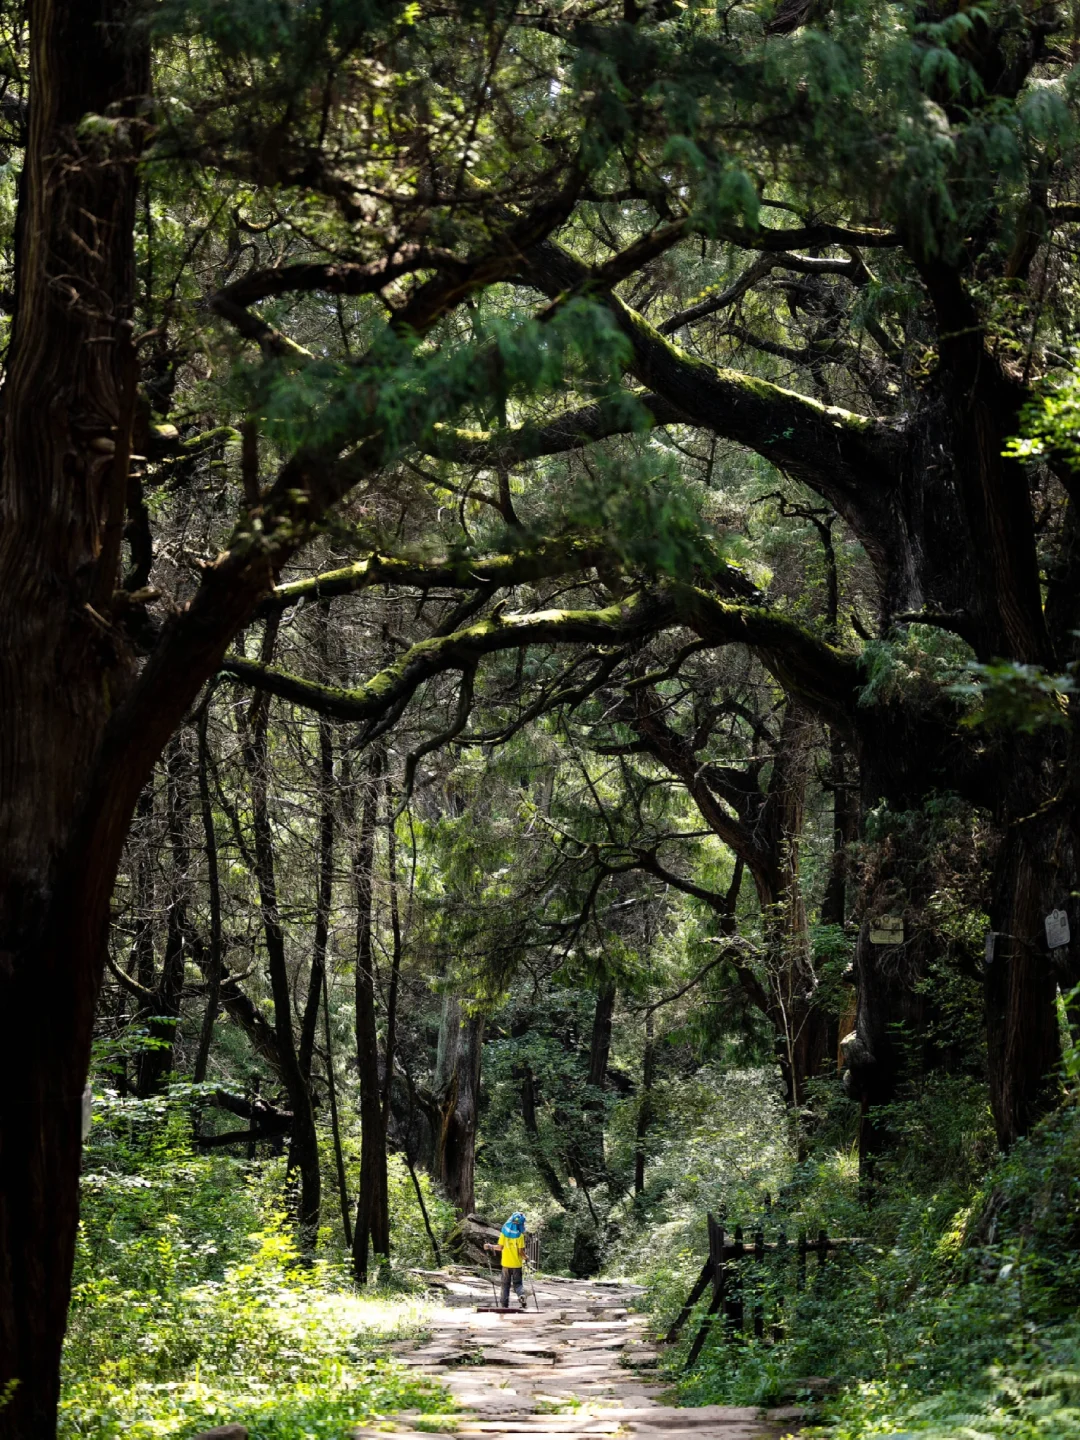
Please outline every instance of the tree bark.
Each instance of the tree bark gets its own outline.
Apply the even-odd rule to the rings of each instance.
[[[309,1081],[321,999],[323,995],[333,889],[334,844],[335,840],[333,739],[331,721],[320,715],[318,725],[320,752],[320,834],[316,908],[312,947],[312,958],[307,997],[302,1020],[298,1056],[301,1072]]]
[[[1078,848],[1070,814],[1060,811],[1016,822],[1007,833],[997,867],[990,918],[995,937],[992,957],[986,967],[985,985],[990,1096],[999,1143],[1005,1148],[1025,1133],[1052,1107],[1059,1093],[1058,1069],[1062,1049],[1055,1001],[1060,980],[1066,989],[1073,978],[1080,914],[1073,877],[1078,874]],[[1044,918],[1056,908],[1067,911],[1072,938],[1068,946],[1049,952]]]
[[[298,1171],[300,1183],[298,1214],[300,1245],[306,1253],[314,1249],[317,1240],[321,1200],[321,1180],[317,1138],[309,1084],[300,1067],[293,1031],[293,1012],[284,933],[278,904],[273,832],[269,809],[268,697],[257,697],[251,706],[243,748],[251,789],[255,864],[274,1013],[274,1030],[282,1072],[294,1118],[288,1169]],[[263,641],[264,663],[270,662],[278,625],[268,620]]]
[[[135,6],[115,0],[31,0],[28,9],[32,105],[19,200],[16,243],[16,305],[7,371],[0,507],[0,1390],[0,1435],[6,1440],[51,1440],[55,1430],[61,1344],[65,1330],[78,1211],[81,1111],[93,1020],[106,952],[109,898],[128,820],[150,766],[135,766],[129,791],[100,821],[99,844],[82,852],[76,833],[87,773],[114,707],[130,682],[133,662],[89,604],[94,593],[117,582],[100,564],[108,523],[116,520],[116,463],[92,442],[121,434],[129,372],[138,125],[131,117],[150,80],[146,31],[128,25]],[[108,140],[80,137],[76,128],[86,113],[106,114],[114,106],[118,124]]]
[[[378,1259],[389,1257],[389,1224],[385,1117],[382,1103],[377,1024],[373,936],[373,890],[377,820],[383,763],[380,750],[372,749],[362,806],[354,867],[354,880],[357,903],[357,943],[355,977],[355,1016],[361,1128],[361,1158],[359,1192],[353,1238],[353,1268],[358,1282],[366,1282],[369,1265],[369,1245]]]
[[[172,1071],[178,1021],[180,1017],[189,929],[188,906],[191,884],[191,856],[188,832],[189,815],[190,759],[186,752],[183,731],[172,738],[166,754],[166,794],[167,828],[170,856],[170,883],[162,970],[155,990],[152,1013],[149,1018],[147,1038],[151,1043],[140,1055],[137,1068],[136,1091],[140,1098],[146,1098],[160,1090]]]
[[[642,1084],[635,1133],[635,1165],[634,1188],[635,1196],[644,1193],[646,1170],[646,1142],[652,1119],[652,1094],[655,1076],[655,1028],[654,1011],[651,1007],[646,1013],[642,1073]]]
[[[434,1086],[439,1118],[435,1158],[435,1174],[446,1196],[462,1216],[472,1213],[475,1207],[475,1152],[484,1023],[482,1015],[465,1013],[460,999],[448,993],[444,1000],[438,1045]]]
[[[347,1248],[351,1251],[353,1243],[353,1235],[339,1117],[330,1020],[328,977],[324,966],[322,977],[323,983],[323,1013],[328,1093],[330,1106],[332,1134],[344,1237]]]
[[[193,1080],[198,1084],[205,1080],[215,1024],[220,1006],[224,961],[221,907],[221,894],[216,831],[209,786],[208,735],[210,700],[208,696],[199,720],[198,737],[198,777],[201,818],[207,867],[210,933],[208,954],[206,958],[207,978],[207,998],[193,1073]]]

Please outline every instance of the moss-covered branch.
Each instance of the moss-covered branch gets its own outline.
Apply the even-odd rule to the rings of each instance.
[[[586,569],[611,558],[609,550],[593,538],[539,539],[530,549],[483,557],[451,556],[429,562],[375,553],[340,569],[277,586],[260,606],[260,613],[269,613],[306,600],[331,599],[383,584],[426,590],[439,587],[497,590]]]
[[[640,383],[692,423],[753,450],[827,498],[855,530],[875,560],[888,565],[898,535],[891,497],[900,476],[904,449],[902,426],[823,403],[740,371],[714,365],[674,345],[658,328],[609,290],[604,297],[633,348],[629,369]],[[522,276],[550,297],[589,286],[589,269],[559,244],[549,240],[534,248]]]
[[[241,657],[229,656],[222,662],[221,671],[270,694],[344,721],[376,721],[407,703],[421,683],[449,670],[472,670],[485,655],[533,645],[585,644],[607,647],[646,637],[674,625],[685,625],[713,646],[741,643],[754,650],[786,689],[834,723],[849,727],[857,696],[859,676],[856,660],[785,617],[758,605],[726,601],[696,586],[666,584],[598,610],[553,610],[522,614],[497,615],[447,635],[435,635],[410,647],[396,662],[356,688],[324,685]]]
[[[467,465],[509,465],[537,457],[564,453],[615,435],[628,433],[637,427],[642,407],[657,425],[688,423],[688,416],[663,396],[650,391],[642,391],[625,397],[636,404],[620,406],[612,403],[590,405],[567,411],[545,425],[529,424],[501,431],[471,430],[437,424],[426,450],[432,456]]]
[[[899,472],[902,446],[895,425],[821,402],[741,371],[714,365],[679,348],[614,294],[608,300],[633,349],[632,367],[637,379],[678,408],[692,422],[757,452],[779,468],[825,494],[858,531],[866,529],[867,513],[883,502]]]
[[[822,717],[846,730],[850,729],[862,681],[857,658],[826,641],[789,617],[764,607],[726,601],[698,587],[678,586],[676,601],[681,619],[702,638],[717,644],[743,643],[755,652],[785,690]]]
[[[654,633],[675,618],[674,602],[669,595],[637,595],[607,608],[587,611],[550,610],[530,614],[495,616],[446,636],[435,636],[415,644],[396,662],[354,689],[324,685],[239,657],[226,657],[220,670],[259,689],[343,721],[375,720],[404,698],[409,698],[423,682],[449,670],[470,670],[486,655],[536,644],[583,643],[601,645],[617,643]]]

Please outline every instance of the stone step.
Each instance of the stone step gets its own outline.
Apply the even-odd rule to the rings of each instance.
[[[481,1275],[450,1269],[420,1276],[439,1293],[427,1341],[406,1347],[395,1342],[392,1349],[415,1374],[442,1381],[461,1408],[451,1432],[463,1440],[649,1440],[779,1440],[805,1419],[804,1410],[791,1406],[768,1413],[747,1407],[678,1408],[660,1404],[661,1387],[641,1372],[657,1369],[661,1356],[647,1318],[628,1307],[642,1290],[621,1283],[607,1284],[543,1277],[537,1284],[539,1309],[498,1314],[483,1309],[492,1299]],[[432,1432],[420,1417],[402,1415],[397,1422],[357,1432],[359,1440],[377,1440],[392,1429],[397,1440],[431,1440]]]

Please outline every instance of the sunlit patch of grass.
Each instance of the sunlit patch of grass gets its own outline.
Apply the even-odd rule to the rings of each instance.
[[[174,1289],[169,1286],[168,1234],[157,1236],[157,1250],[163,1253],[155,1290],[122,1286],[115,1277],[95,1276],[80,1287],[73,1310],[60,1423],[61,1438],[166,1440],[227,1423],[244,1423],[254,1440],[328,1439],[406,1408],[427,1417],[453,1411],[453,1401],[443,1387],[384,1357],[388,1341],[417,1334],[426,1315],[417,1298],[357,1292],[343,1272],[331,1265],[302,1266],[291,1240],[277,1227],[251,1237],[252,1252],[248,1261],[228,1268],[221,1279]]]

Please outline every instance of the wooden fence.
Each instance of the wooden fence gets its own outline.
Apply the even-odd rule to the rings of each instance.
[[[741,1226],[736,1226],[730,1238],[722,1223],[711,1214],[707,1215],[709,1253],[692,1291],[664,1340],[673,1343],[710,1285],[712,1290],[710,1302],[686,1359],[687,1370],[696,1363],[716,1315],[722,1311],[724,1330],[729,1336],[751,1328],[758,1339],[766,1337],[765,1299],[760,1285],[752,1292],[749,1306],[745,1305],[742,1267],[746,1262],[757,1266],[756,1278],[762,1279],[768,1273],[761,1268],[767,1261],[775,1272],[773,1280],[782,1284],[788,1262],[795,1259],[795,1292],[803,1291],[807,1285],[807,1262],[810,1255],[817,1256],[816,1270],[819,1274],[830,1252],[868,1244],[865,1240],[854,1238],[832,1238],[822,1229],[814,1241],[801,1231],[793,1244],[782,1230],[774,1241],[766,1241],[763,1227],[756,1228],[747,1240]],[[772,1340],[779,1340],[781,1333],[779,1320],[783,1299],[774,1302],[770,1323]]]
[[[525,1254],[527,1262],[532,1269],[539,1269],[540,1259],[540,1234],[526,1232],[526,1247]]]

